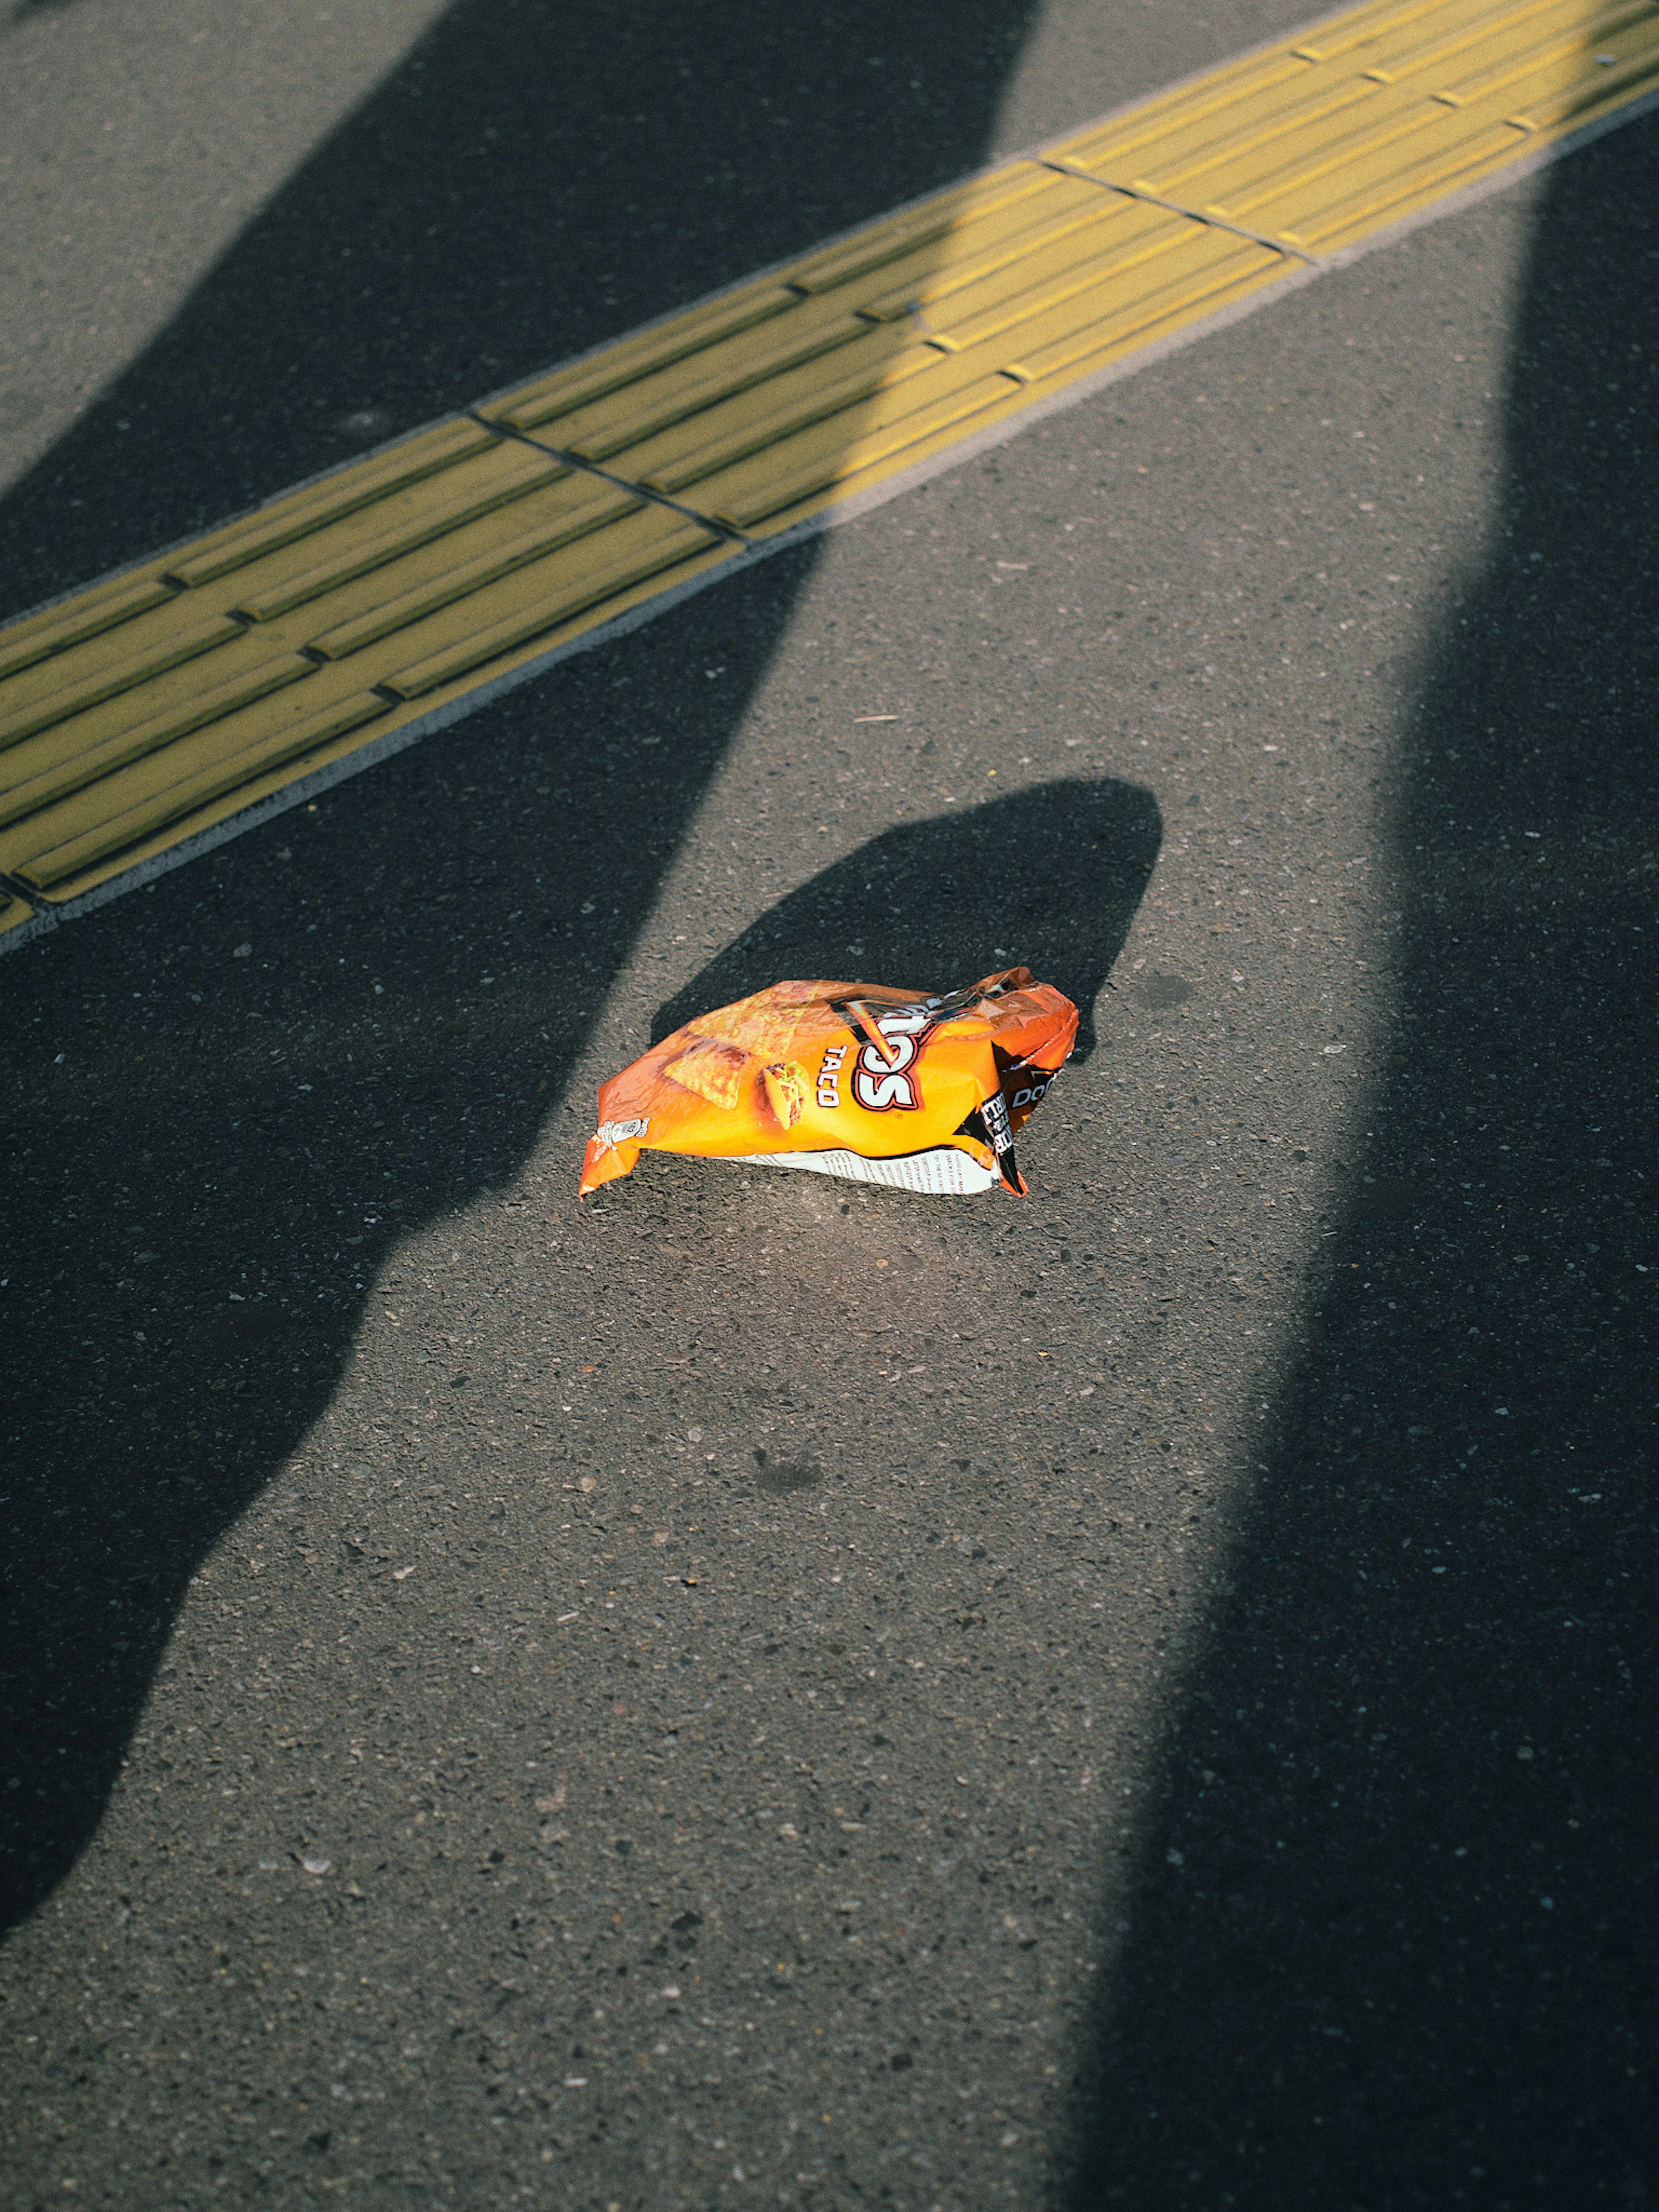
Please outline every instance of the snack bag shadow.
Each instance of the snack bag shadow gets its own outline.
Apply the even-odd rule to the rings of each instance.
[[[1059,992],[1016,966],[945,996],[842,981],[785,981],[688,1023],[599,1088],[599,1127],[586,1149],[580,1188],[581,1196],[632,1170],[642,1147],[769,1166],[797,1168],[936,1195],[981,1193],[997,1182],[1021,1195],[1026,1188],[1013,1160],[1012,1140],[1070,1054],[1079,1011]]]

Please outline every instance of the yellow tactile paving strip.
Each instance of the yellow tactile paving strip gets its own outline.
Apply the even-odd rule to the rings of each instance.
[[[1659,88],[1659,0],[1376,0],[920,205],[425,432],[0,633],[0,936],[31,917],[30,899],[56,908],[690,578],[1031,410],[1143,349],[1366,240]]]

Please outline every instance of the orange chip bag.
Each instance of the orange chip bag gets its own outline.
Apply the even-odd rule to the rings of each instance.
[[[1069,1055],[1079,1022],[1075,1006],[1018,966],[944,996],[854,983],[787,981],[685,1024],[599,1090],[599,1128],[586,1147],[579,1190],[583,1196],[633,1170],[641,1147],[830,1174],[933,1194],[977,1194],[996,1183],[1023,1195],[1026,1188],[1014,1164],[1012,1141]]]

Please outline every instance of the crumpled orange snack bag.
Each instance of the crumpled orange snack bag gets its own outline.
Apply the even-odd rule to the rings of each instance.
[[[1078,1024],[1078,1009],[1060,993],[1016,966],[943,997],[890,988],[823,981],[785,981],[688,1023],[599,1090],[599,1128],[586,1147],[579,1189],[583,1196],[634,1169],[641,1147],[821,1172],[932,1194],[983,1192],[995,1183],[1024,1195],[1012,1141],[1069,1055]]]

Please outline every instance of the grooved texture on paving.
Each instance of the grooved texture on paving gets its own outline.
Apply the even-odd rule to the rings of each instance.
[[[663,579],[730,551],[732,540],[465,417],[440,425],[0,635],[0,867],[53,902],[72,897],[408,720],[625,608]]]
[[[0,869],[52,902],[68,900],[690,575],[1010,418],[1152,343],[1376,232],[1659,87],[1659,0],[1379,0],[916,207],[412,438],[0,633]],[[0,937],[29,914],[15,899],[0,906]]]

